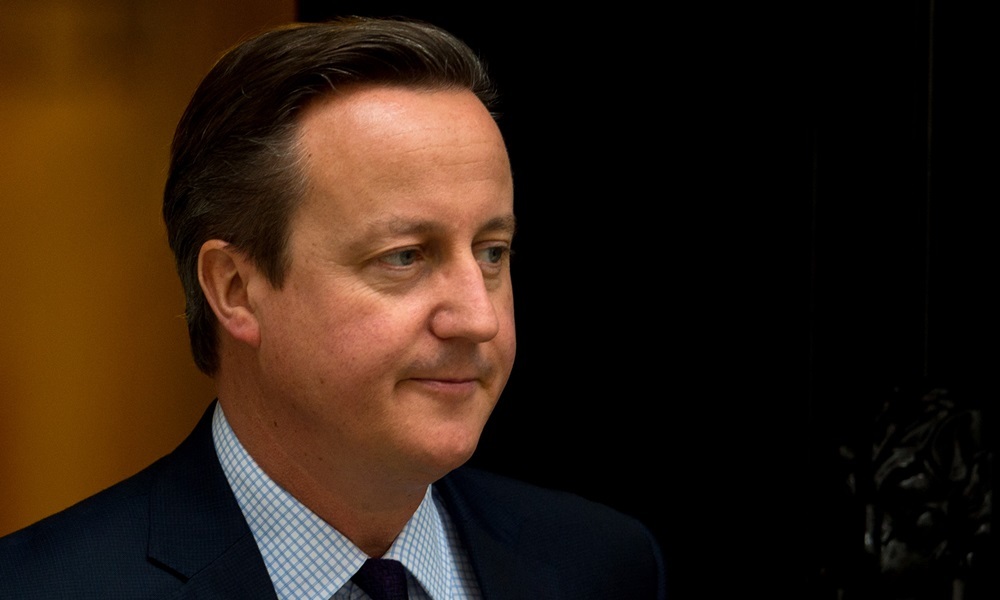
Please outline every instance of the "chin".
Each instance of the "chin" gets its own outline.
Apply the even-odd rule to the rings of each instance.
[[[472,430],[466,429],[452,430],[429,434],[428,438],[416,441],[422,446],[423,461],[427,466],[428,470],[435,474],[435,480],[466,463],[472,456],[478,445],[481,429]]]

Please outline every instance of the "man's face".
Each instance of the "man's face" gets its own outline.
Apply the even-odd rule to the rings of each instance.
[[[400,88],[362,88],[319,101],[302,115],[298,151],[308,183],[303,202],[292,217],[289,244],[290,268],[280,291],[257,284],[255,313],[260,323],[259,372],[262,404],[296,460],[332,474],[349,469],[432,481],[468,459],[510,373],[516,349],[509,256],[513,228],[513,186],[507,154],[497,126],[474,94],[464,91],[418,91]]]

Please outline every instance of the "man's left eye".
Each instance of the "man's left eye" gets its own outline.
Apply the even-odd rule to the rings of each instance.
[[[479,251],[480,260],[493,264],[500,263],[503,259],[508,250],[505,246],[490,246]]]

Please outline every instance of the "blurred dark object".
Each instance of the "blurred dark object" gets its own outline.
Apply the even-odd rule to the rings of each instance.
[[[984,422],[982,409],[956,401],[945,388],[934,388],[921,394],[897,388],[885,403],[875,421],[869,465],[858,464],[856,493],[865,510],[864,550],[870,574],[868,590],[855,596],[903,600],[975,600],[993,593],[994,562],[991,539],[992,503],[992,453],[984,438]]]

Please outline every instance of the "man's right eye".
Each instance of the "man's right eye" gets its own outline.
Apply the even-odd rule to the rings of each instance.
[[[420,255],[418,250],[414,248],[409,248],[386,254],[380,257],[380,261],[394,267],[403,267],[412,266],[418,260]]]

